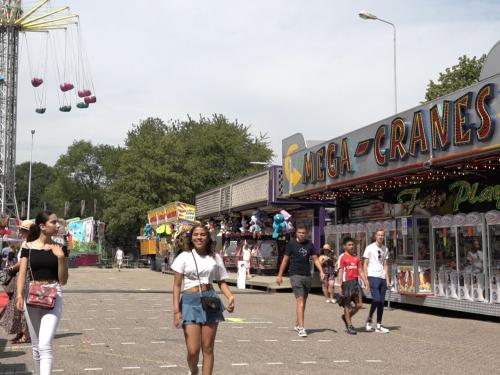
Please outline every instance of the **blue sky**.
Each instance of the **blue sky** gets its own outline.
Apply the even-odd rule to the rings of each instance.
[[[47,77],[47,112],[43,115],[36,114],[24,41],[21,48],[18,115],[17,162],[29,160],[30,129],[36,129],[33,160],[53,164],[76,138],[121,146],[131,125],[151,116],[167,120],[219,113],[250,126],[253,133],[267,133],[276,155],[275,162],[281,162],[281,139],[300,131],[308,139],[327,140],[385,118],[393,113],[393,60],[392,27],[381,22],[361,20],[357,15],[363,9],[394,23],[397,27],[398,89],[399,111],[413,107],[423,100],[429,79],[436,79],[439,72],[456,63],[460,55],[477,56],[486,53],[500,38],[500,1],[424,1],[245,0],[144,0],[140,1],[122,0],[57,0],[52,6],[67,4],[81,17],[83,35],[99,103],[89,109],[62,113],[58,111],[57,87],[59,83],[51,66]],[[27,35],[32,66],[38,62],[40,36]],[[60,42],[56,54],[60,57],[64,51],[61,34],[53,39]],[[28,6],[35,1],[24,1]]]

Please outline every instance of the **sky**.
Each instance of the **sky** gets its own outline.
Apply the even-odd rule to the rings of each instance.
[[[424,99],[427,83],[446,68],[456,64],[460,55],[479,56],[488,52],[500,38],[500,0],[471,1],[463,0],[376,1],[304,0],[105,0],[56,0],[50,6],[69,5],[72,11],[80,16],[82,37],[98,102],[85,110],[74,109],[68,113],[59,112],[57,65],[63,71],[63,52],[77,50],[75,41],[65,50],[63,32],[58,32],[51,39],[55,48],[49,48],[48,72],[45,78],[48,111],[43,115],[35,114],[36,102],[30,82],[34,70],[44,62],[44,45],[39,34],[22,37],[19,67],[17,143],[17,164],[30,159],[31,129],[35,129],[33,160],[53,165],[74,140],[89,140],[96,144],[122,145],[132,126],[149,117],[159,117],[165,120],[220,114],[249,126],[253,134],[266,134],[276,156],[274,162],[281,164],[281,140],[300,131],[306,139],[326,141],[394,114],[393,63],[393,31],[390,25],[377,21],[359,19],[358,12],[367,11],[395,24],[397,32],[398,111],[416,106]],[[27,9],[35,1],[24,1]]]

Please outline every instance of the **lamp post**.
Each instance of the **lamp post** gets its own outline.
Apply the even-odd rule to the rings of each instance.
[[[394,112],[396,113],[398,112],[397,107],[397,84],[396,61],[396,28],[394,24],[386,20],[379,18],[376,16],[372,14],[365,11],[364,11],[360,13],[359,12],[359,17],[365,20],[377,20],[383,22],[392,26],[393,28],[393,45],[394,57],[393,55],[394,63]]]
[[[28,191],[27,210],[27,219],[31,218],[30,217],[30,209],[31,189],[32,163],[33,147],[35,130],[33,128],[31,131],[31,146],[30,155],[29,174]]]

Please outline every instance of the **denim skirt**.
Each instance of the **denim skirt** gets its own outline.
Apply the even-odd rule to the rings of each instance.
[[[224,308],[223,304],[221,311],[215,312],[207,312],[203,309],[199,293],[183,293],[181,300],[181,309],[183,320],[183,325],[192,324],[205,324],[216,323],[224,321],[223,312]],[[217,297],[217,293],[212,289],[202,292],[202,295],[208,297]]]

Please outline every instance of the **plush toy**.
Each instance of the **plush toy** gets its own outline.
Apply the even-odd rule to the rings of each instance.
[[[152,233],[152,229],[150,224],[148,223],[147,223],[144,228],[144,236],[149,237],[151,237]]]
[[[285,210],[281,210],[280,212],[284,217],[284,218],[286,225],[286,232],[290,233],[294,231],[294,227],[292,221],[291,222],[292,215],[291,215]]]
[[[242,215],[241,222],[241,227],[238,229],[243,233],[245,233],[248,229],[248,222],[247,217],[243,216]]]
[[[284,215],[280,213],[278,213],[274,215],[273,228],[273,232],[272,236],[274,239],[278,239],[282,232],[284,232],[286,228],[286,225]]]
[[[249,231],[254,234],[254,238],[261,233],[262,229],[260,225],[259,219],[258,217],[259,213],[258,211],[254,211],[251,217],[250,226]]]

